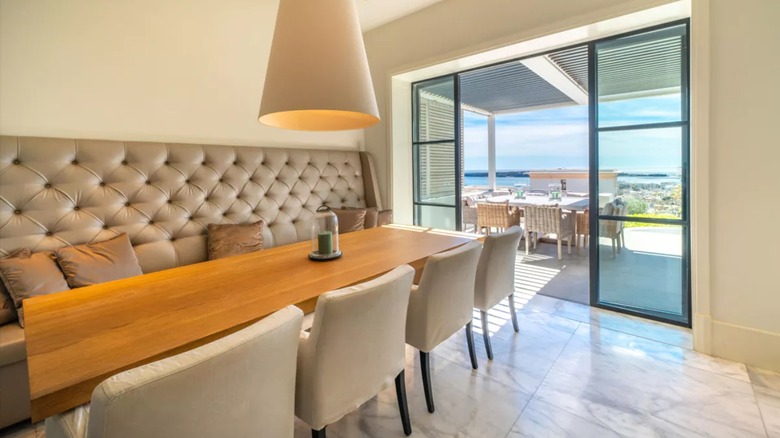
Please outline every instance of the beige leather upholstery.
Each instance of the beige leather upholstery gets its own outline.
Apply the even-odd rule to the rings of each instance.
[[[522,236],[523,230],[519,226],[515,226],[503,233],[490,235],[485,238],[482,251],[477,270],[476,278],[474,307],[483,311],[487,311],[499,303],[505,298],[514,292],[515,265],[518,246]]]
[[[427,259],[419,286],[413,286],[410,297],[406,328],[406,342],[421,351],[428,352],[462,328],[472,320],[474,304],[474,289],[477,266],[482,248],[482,243],[474,241],[455,249],[431,256]]]
[[[26,346],[24,334],[24,329],[15,322],[0,326],[0,366],[2,366],[26,359]]]
[[[264,230],[265,248],[307,240],[310,236],[310,221],[318,207],[325,204],[333,208],[366,206],[360,155],[355,151],[334,151],[62,139],[1,136],[0,141],[0,255],[22,247],[30,247],[34,251],[51,250],[64,246],[108,239],[122,232],[128,233],[144,273],[206,260],[205,226],[210,223],[249,223],[263,219],[268,226]]]
[[[295,400],[295,414],[313,429],[319,430],[343,417],[387,387],[405,367],[405,324],[410,290],[415,272],[409,265],[404,265],[372,281],[320,295],[318,300],[311,333],[301,332]]]
[[[310,221],[316,209],[324,203],[331,207],[381,207],[370,158],[365,152],[269,148],[0,136],[0,255],[6,255],[23,246],[39,251],[109,239],[123,232],[128,234],[142,270],[146,273],[207,260],[206,225],[210,223],[250,223],[264,219],[264,248],[308,240],[310,236]],[[14,372],[0,369],[0,387],[3,391],[0,407],[0,429],[29,417],[29,386],[3,380],[23,368],[26,382],[26,364],[17,366],[12,362]]]
[[[101,383],[93,392],[91,404],[46,419],[46,438],[85,437],[93,438],[182,437],[292,437],[294,428],[295,366],[298,340],[303,314],[296,306],[289,306],[247,328],[199,348],[118,374]]]

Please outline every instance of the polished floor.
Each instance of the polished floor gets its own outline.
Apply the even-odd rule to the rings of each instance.
[[[780,375],[696,353],[691,350],[691,334],[687,330],[626,316],[536,294],[519,292],[520,334],[515,334],[508,319],[508,309],[502,305],[491,312],[490,330],[495,357],[492,362],[486,361],[479,324],[476,318],[476,342],[480,363],[479,370],[471,371],[463,332],[459,333],[433,351],[432,360],[436,412],[430,415],[426,410],[417,355],[413,349],[407,348],[407,385],[414,436],[421,437],[654,437],[780,437]],[[329,437],[403,437],[394,390],[392,386],[340,421],[328,427]],[[4,433],[10,437],[43,437],[43,427],[21,425]],[[310,437],[310,431],[298,421],[295,437]]]

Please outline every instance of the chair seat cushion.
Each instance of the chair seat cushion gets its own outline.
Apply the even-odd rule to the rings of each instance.
[[[10,364],[26,360],[26,345],[24,333],[24,329],[15,323],[11,323],[0,326],[0,366],[4,366]]]
[[[84,287],[143,274],[128,236],[125,232],[115,237],[101,242],[64,247],[56,250],[57,262],[64,273],[71,288]]]
[[[261,220],[256,222],[248,224],[210,224],[207,226],[208,234],[208,256],[209,260],[213,260],[258,251],[264,249],[264,239],[263,232],[264,222]]]

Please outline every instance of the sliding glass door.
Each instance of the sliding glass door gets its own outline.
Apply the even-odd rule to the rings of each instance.
[[[591,304],[684,325],[690,325],[689,248],[689,107],[687,27],[686,23],[591,43],[590,63],[591,69],[590,99],[591,111],[591,243]]]
[[[460,113],[455,75],[413,84],[413,150],[414,194],[414,224],[422,226],[453,230],[460,229],[460,213],[457,200],[461,198],[460,167],[460,130],[456,128],[460,125]]]

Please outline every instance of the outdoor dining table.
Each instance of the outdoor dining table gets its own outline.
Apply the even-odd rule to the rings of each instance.
[[[576,211],[583,211],[589,208],[589,198],[585,197],[575,197],[565,196],[559,199],[554,200],[550,200],[548,196],[527,195],[523,198],[517,198],[512,195],[505,196],[497,196],[486,199],[487,202],[494,203],[503,203],[508,201],[509,205],[521,208],[527,206],[549,206],[556,205],[565,210]]]

